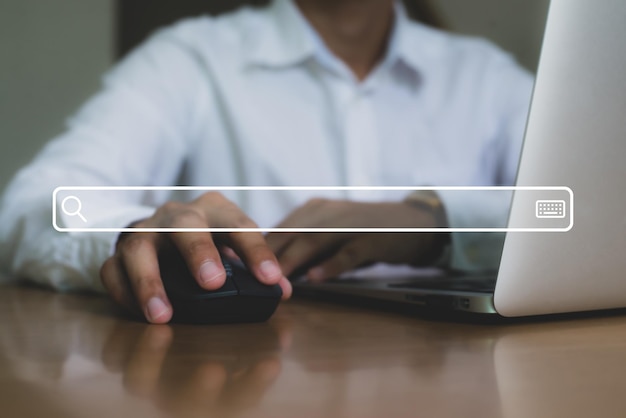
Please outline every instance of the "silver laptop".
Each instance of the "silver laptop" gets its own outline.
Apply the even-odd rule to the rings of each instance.
[[[569,209],[576,212],[573,227],[567,232],[507,232],[499,269],[492,277],[406,277],[399,280],[335,280],[324,284],[296,283],[296,291],[330,295],[350,295],[424,307],[437,310],[494,314],[511,317],[621,308],[626,308],[626,27],[626,2],[622,0],[552,0],[549,12],[533,99],[518,173],[517,186],[565,186],[571,189],[575,198]],[[516,192],[512,202],[508,225],[520,225],[528,215],[526,197]]]

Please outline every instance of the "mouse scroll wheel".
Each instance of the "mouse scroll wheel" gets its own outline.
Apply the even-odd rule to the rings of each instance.
[[[222,261],[226,274],[227,278],[231,278],[233,275],[233,270],[232,266],[229,262],[223,261]]]

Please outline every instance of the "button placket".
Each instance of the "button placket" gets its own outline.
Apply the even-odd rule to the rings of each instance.
[[[360,89],[354,92],[346,107],[345,128],[345,136],[346,178],[349,186],[378,186],[378,140],[377,135],[378,131],[376,126],[372,92],[364,89]],[[360,200],[365,199],[375,199],[377,193],[373,191],[366,192],[352,192],[347,194],[352,198]]]

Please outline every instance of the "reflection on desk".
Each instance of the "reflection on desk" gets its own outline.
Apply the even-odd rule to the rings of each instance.
[[[56,294],[36,288],[0,287],[0,408],[4,417],[156,417],[246,417],[379,417],[383,416],[550,417],[626,416],[626,378],[626,318],[619,316],[503,326],[488,326],[428,321],[392,313],[295,300],[282,305],[269,323],[210,326],[155,326],[127,320],[106,298]]]

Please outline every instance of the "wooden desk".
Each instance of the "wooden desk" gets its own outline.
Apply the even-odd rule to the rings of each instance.
[[[292,301],[282,305],[268,324],[224,326],[155,326],[124,320],[106,298],[56,294],[32,288],[0,287],[0,416],[7,417],[215,417],[514,417],[626,417],[626,317],[620,316],[506,326],[467,325],[428,321],[390,313],[304,301]]]

